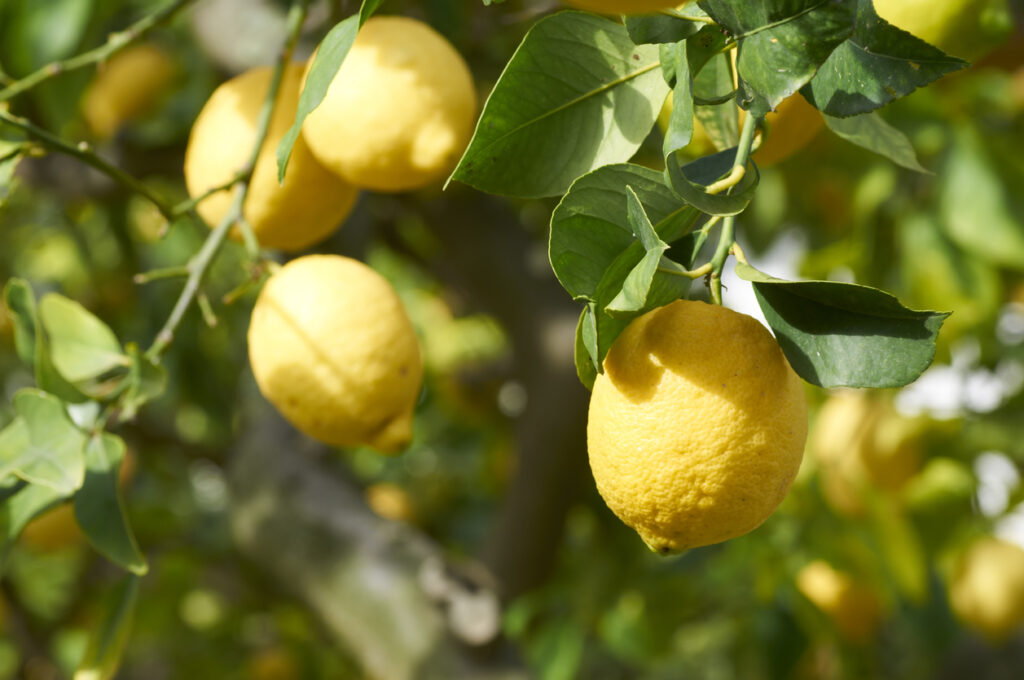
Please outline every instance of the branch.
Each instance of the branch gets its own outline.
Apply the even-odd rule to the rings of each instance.
[[[141,19],[124,30],[110,35],[106,43],[98,47],[62,61],[55,61],[20,79],[15,81],[0,91],[0,102],[8,100],[32,88],[49,79],[64,73],[102,62],[134,41],[138,39],[163,22],[170,19],[178,12],[196,0],[174,0],[160,10]]]
[[[525,680],[529,676],[500,637],[502,612],[488,575],[479,567],[458,567],[450,564],[438,546],[412,526],[378,517],[365,505],[360,488],[341,478],[336,467],[323,460],[326,448],[298,434],[257,397],[258,408],[248,416],[246,434],[232,453],[229,471],[232,529],[238,546],[255,564],[315,613],[335,640],[358,660],[368,678],[456,680]]]
[[[244,230],[250,231],[246,236],[247,249],[252,258],[258,257],[258,247],[244,218],[242,209],[249,189],[252,172],[268,132],[284,71],[291,58],[307,13],[308,0],[296,0],[292,5],[287,18],[288,37],[276,62],[269,89],[260,112],[257,125],[257,133],[249,159],[242,174],[238,176],[231,205],[221,222],[211,231],[200,250],[187,264],[189,274],[184,287],[170,315],[146,353],[147,358],[156,362],[173,341],[174,335],[185,313],[197,296],[203,282],[231,227],[237,224]],[[193,207],[188,207],[189,214],[193,214]]]
[[[174,209],[140,180],[102,158],[93,151],[90,145],[85,142],[74,145],[20,117],[14,116],[0,108],[0,121],[24,132],[32,139],[55,151],[75,158],[103,173],[126,188],[148,199],[158,210],[164,218],[170,221],[175,218]]]

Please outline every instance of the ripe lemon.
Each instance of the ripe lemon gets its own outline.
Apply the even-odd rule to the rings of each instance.
[[[921,464],[921,437],[925,425],[924,421],[900,416],[887,401],[875,397],[863,390],[842,390],[831,395],[819,411],[810,439],[810,450],[819,464],[819,474],[825,499],[836,512],[852,517],[864,513],[864,496],[875,490],[895,496],[917,472]]]
[[[763,166],[776,164],[799,152],[811,142],[824,125],[824,119],[820,112],[798,94],[794,94],[781,102],[775,111],[767,114],[765,120],[769,126],[768,134],[753,156],[754,161]]]
[[[1024,549],[1014,544],[989,536],[971,545],[961,557],[953,575],[949,591],[951,608],[960,619],[995,642],[1003,640],[1016,630],[1024,620]]]
[[[835,569],[825,561],[817,560],[808,564],[797,573],[796,582],[798,590],[833,621],[842,635],[852,642],[863,642],[869,639],[877,628],[882,618],[882,608],[879,598],[873,589],[856,581],[848,574]]]
[[[635,14],[653,12],[664,9],[674,8],[681,3],[677,0],[669,2],[665,0],[566,0],[567,4],[582,9],[598,13],[613,14]]]
[[[373,17],[364,24],[320,106],[306,118],[302,132],[313,154],[328,168],[355,185],[381,191],[404,191],[429,185],[449,174],[469,142],[476,116],[477,104],[472,76],[464,60],[445,38],[421,21],[403,17]]]
[[[294,119],[299,97],[303,64],[290,64],[284,72],[273,117],[255,166],[243,212],[262,246],[289,251],[301,250],[325,238],[341,224],[354,205],[358,190],[330,173],[317,162],[301,138],[296,141],[283,185],[279,184],[277,176],[276,146]],[[272,69],[265,67],[250,70],[222,84],[207,101],[193,125],[185,155],[184,175],[190,196],[196,197],[229,181],[248,162],[256,136],[259,113],[270,86]],[[198,213],[212,226],[218,224],[225,216],[233,200],[232,191],[222,191],[208,197],[197,206]]]
[[[412,521],[415,515],[413,503],[407,491],[397,484],[382,482],[368,486],[365,490],[364,497],[368,506],[378,515],[384,518],[396,521]]]
[[[353,259],[334,255],[313,255],[294,259],[269,279],[256,301],[248,333],[250,361],[260,391],[293,425],[310,436],[329,444],[345,446],[368,445],[388,453],[405,447],[411,437],[411,421],[422,378],[421,356],[415,332],[398,296],[386,280],[369,267]]]
[[[591,466],[599,492],[615,514],[638,532],[652,550],[665,554],[722,541],[745,534],[762,524],[784,498],[799,468],[807,432],[806,405],[802,383],[790,367],[772,335],[755,319],[720,306],[681,300],[634,319],[614,343],[595,382],[589,408],[588,445]]]
[[[967,59],[974,59],[996,48],[1012,31],[1013,25],[1008,0],[876,0],[874,6],[878,15],[890,23],[955,56]]]
[[[171,56],[161,49],[151,44],[138,44],[126,48],[113,55],[98,71],[83,95],[81,110],[85,122],[97,137],[106,139],[113,136],[124,123],[141,116],[151,110],[161,94],[177,76],[178,68]]]

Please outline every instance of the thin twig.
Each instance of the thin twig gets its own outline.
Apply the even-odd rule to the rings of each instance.
[[[269,89],[258,118],[257,131],[249,161],[245,167],[249,169],[247,175],[236,182],[232,203],[224,217],[210,233],[200,249],[188,263],[189,275],[170,315],[146,353],[147,358],[156,363],[174,340],[174,335],[186,312],[200,291],[200,287],[205,278],[231,227],[242,220],[242,210],[248,191],[251,174],[268,132],[277,96],[286,66],[290,60],[308,10],[308,0],[296,0],[292,5],[288,15],[288,37],[275,66]]]
[[[96,169],[130,190],[139,194],[147,199],[156,207],[163,217],[169,221],[174,219],[173,208],[141,181],[96,154],[88,143],[82,142],[77,145],[69,142],[21,117],[13,116],[0,108],[0,121],[24,132],[35,141],[50,149],[75,158]]]
[[[196,197],[185,200],[179,203],[173,207],[172,211],[175,216],[179,216],[187,214],[194,210],[202,202],[214,194],[231,189],[236,183],[244,179],[250,175],[251,171],[248,167],[237,172],[227,181],[217,186],[213,187]]]
[[[712,302],[716,304],[722,304],[721,288],[721,277],[723,268],[731,249],[735,242],[735,215],[725,216],[717,249],[711,261],[712,269],[710,281],[710,294]],[[744,174],[737,172],[737,168],[744,169],[747,164],[754,135],[761,119],[749,114],[746,118],[737,149],[733,170],[729,177],[739,174],[740,180]]]
[[[141,19],[124,30],[111,34],[105,44],[62,61],[55,61],[12,83],[0,91],[0,101],[5,101],[33,88],[42,82],[61,74],[95,64],[107,59],[163,22],[170,19],[178,12],[196,0],[172,0],[162,9]]]

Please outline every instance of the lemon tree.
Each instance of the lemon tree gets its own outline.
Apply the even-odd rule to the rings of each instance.
[[[968,538],[995,533],[1021,494],[989,495],[980,452],[1004,451],[1019,459],[1019,305],[1003,292],[1019,288],[1024,256],[1015,186],[1020,88],[1011,76],[974,73],[933,89],[1007,32],[1006,5],[995,0],[928,7],[838,0],[524,3],[359,3],[258,3],[244,15],[221,1],[0,3],[0,218],[6,316],[0,320],[4,396],[0,410],[0,577],[44,587],[3,589],[18,636],[15,666],[78,680],[152,672],[129,638],[132,624],[170,632],[156,657],[184,677],[249,673],[327,677],[455,677],[480,663],[509,677],[586,678],[611,661],[627,675],[701,676],[712,666],[795,678],[832,663],[841,677],[901,677],[882,657],[880,640],[911,641],[914,668],[941,668],[929,646],[963,623],[997,644],[1019,628],[1020,549],[991,540],[961,551]],[[936,423],[896,413],[934,358],[994,367],[984,378],[1004,390],[941,432],[942,450],[918,435]],[[761,254],[779,231],[797,223],[814,254],[797,271]],[[86,551],[31,550],[49,520],[113,565],[94,568]],[[146,473],[127,506],[119,482],[130,446],[141,448]],[[766,323],[731,309],[750,293]],[[295,596],[286,611],[262,599],[277,589]],[[448,555],[485,555],[486,568],[449,562]],[[801,469],[810,412],[814,421],[810,462]],[[193,647],[204,647],[210,666],[190,666]],[[345,650],[322,662],[325,635]],[[888,396],[825,390],[894,389]],[[260,416],[272,406],[294,427]],[[102,581],[104,596],[73,597]],[[587,454],[592,477],[573,478]],[[213,27],[224,43],[204,51]],[[524,651],[506,654],[504,632]],[[11,646],[0,640],[0,676]]]

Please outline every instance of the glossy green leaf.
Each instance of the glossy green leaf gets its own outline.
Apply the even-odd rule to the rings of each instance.
[[[17,353],[22,362],[30,367],[34,367],[38,327],[34,295],[29,284],[23,279],[11,278],[4,287],[4,301],[13,323],[15,347]]]
[[[845,118],[838,118],[826,115],[824,117],[826,124],[835,134],[856,145],[879,154],[908,169],[924,173],[929,173],[918,161],[915,150],[905,134],[885,121],[878,113],[873,112]]]
[[[74,675],[72,680],[112,680],[117,674],[130,633],[134,614],[138,598],[140,579],[136,574],[125,578],[108,597],[103,617],[97,624],[91,627],[89,640],[84,657]]]
[[[658,237],[635,192],[627,186],[627,201],[629,222],[645,252],[640,262],[628,274],[619,292],[605,308],[609,313],[622,312],[634,312],[645,307],[649,293],[662,258],[669,246]]]
[[[663,155],[668,156],[688,145],[693,137],[694,105],[692,87],[692,79],[688,59],[686,43],[682,42],[672,45],[661,45],[662,64],[671,59],[672,64],[672,76],[674,83],[671,95],[673,106],[667,127],[664,132],[663,147]]]
[[[592,299],[607,269],[620,254],[635,242],[627,211],[627,184],[636,194],[652,223],[673,222],[665,227],[679,237],[693,224],[695,212],[683,204],[665,185],[660,173],[637,165],[619,164],[600,168],[578,179],[552,213],[549,246],[549,255],[552,268],[563,287],[576,299]]]
[[[894,296],[873,288],[853,284],[823,281],[788,282],[773,278],[747,265],[738,264],[735,271],[739,277],[752,283],[760,306],[790,364],[800,377],[813,384],[825,387],[899,387],[914,381],[930,365],[935,353],[935,340],[947,313],[911,310],[902,305]]]
[[[74,509],[75,517],[90,543],[103,555],[131,572],[141,575],[147,573],[148,565],[141,553],[124,511],[119,489],[119,471],[127,448],[121,438],[106,432],[90,438],[85,448],[86,473],[83,485],[74,495]]]
[[[86,436],[75,427],[69,418],[61,401],[54,396],[36,389],[27,388],[18,392],[14,398],[15,410],[23,421],[28,435],[24,440],[27,447],[21,454],[21,461],[17,470],[18,476],[30,483],[47,486],[64,495],[69,495],[82,486],[85,473],[84,449]]]
[[[63,377],[73,383],[95,378],[113,369],[129,366],[129,360],[124,354],[116,337],[109,327],[78,303],[55,293],[48,293],[40,300],[39,317],[48,336],[54,365]]]
[[[336,25],[325,37],[318,47],[299,99],[294,122],[278,143],[276,153],[278,168],[278,181],[283,182],[294,144],[300,135],[302,126],[307,116],[321,104],[326,95],[328,89],[355,40],[361,21],[359,15],[353,15]]]
[[[625,17],[625,25],[630,38],[635,44],[657,44],[666,43],[673,44],[684,40],[698,33],[705,23],[683,18],[684,13],[674,10],[668,10],[662,14],[635,15]],[[706,16],[704,12],[692,4],[687,9],[686,16]]]
[[[163,394],[166,389],[168,378],[165,368],[146,357],[135,343],[130,343],[125,347],[131,360],[131,367],[128,374],[126,391],[120,402],[121,409],[120,420],[125,421],[133,419],[141,406]]]
[[[693,92],[697,105],[694,110],[695,118],[700,122],[712,144],[720,151],[737,147],[739,140],[739,130],[737,109],[733,97],[721,104],[700,105],[700,100],[715,100],[731,93],[733,89],[733,80],[731,63],[728,54],[718,54],[708,61],[694,79]]]
[[[647,136],[669,90],[659,71],[658,47],[649,45],[634,46],[622,24],[590,14],[568,10],[539,20],[530,30],[504,70],[487,101],[473,137],[451,178],[492,194],[525,197],[555,196],[565,192],[576,178],[599,167],[628,160]]]
[[[596,335],[596,323],[593,303],[588,303],[581,314],[576,330],[574,352],[574,359],[578,377],[581,382],[588,390],[592,389],[597,375],[597,369],[594,358],[597,354]]]
[[[860,0],[857,13],[856,26],[851,36],[832,53],[802,92],[807,99],[824,113],[838,117],[844,117],[867,113],[934,81],[946,74],[966,67],[969,63],[949,55],[878,17],[870,0]]]
[[[1024,271],[1024,229],[1022,225],[1023,215],[1012,210],[1010,198],[977,132],[965,125],[955,131],[951,148],[940,176],[941,186],[940,213],[944,227],[951,240],[962,248],[991,263]]]
[[[733,165],[736,155],[736,149],[731,149],[712,155],[703,157],[685,166],[681,165],[677,155],[669,156],[666,160],[665,174],[673,190],[687,203],[708,215],[734,215],[743,211],[752,199],[759,177],[756,167],[751,164],[743,178],[731,191],[714,194],[707,193],[707,186],[728,175]]]
[[[751,2],[736,0],[701,0],[700,6],[739,41],[737,67],[741,84],[741,105],[759,117],[776,108],[780,102],[809,82],[830,54],[853,33],[858,0],[777,0],[769,2]]]

